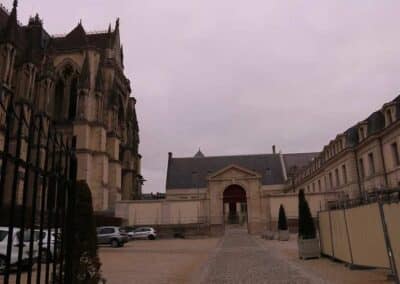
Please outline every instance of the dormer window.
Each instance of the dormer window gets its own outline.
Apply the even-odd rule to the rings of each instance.
[[[366,137],[366,130],[364,126],[360,126],[359,129],[359,141],[361,141],[365,139]]]
[[[393,121],[392,110],[393,109],[389,108],[385,111],[385,116],[386,126],[389,126]]]

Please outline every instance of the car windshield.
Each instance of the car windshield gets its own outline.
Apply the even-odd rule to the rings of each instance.
[[[8,231],[2,231],[4,230],[0,231],[0,241],[2,241],[7,237],[8,233]]]

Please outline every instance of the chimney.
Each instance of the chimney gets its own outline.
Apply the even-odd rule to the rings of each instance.
[[[276,146],[274,145],[272,145],[272,153],[275,154],[276,154]]]

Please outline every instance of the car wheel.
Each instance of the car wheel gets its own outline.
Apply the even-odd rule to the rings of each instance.
[[[153,235],[149,235],[148,238],[150,240],[155,240],[155,236]]]
[[[0,256],[0,273],[2,274],[4,272],[6,264],[6,258],[4,256]]]
[[[119,247],[120,244],[118,240],[114,239],[111,241],[111,247],[115,248]]]

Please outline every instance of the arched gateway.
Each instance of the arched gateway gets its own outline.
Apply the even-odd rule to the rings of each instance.
[[[223,200],[224,218],[225,224],[247,224],[247,204],[246,191],[240,186],[235,184],[229,186],[224,190],[223,195]]]

